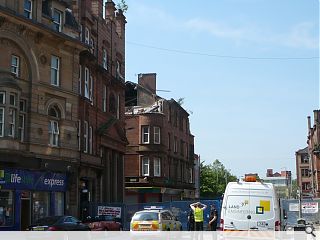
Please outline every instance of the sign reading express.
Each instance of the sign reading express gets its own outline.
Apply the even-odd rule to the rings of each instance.
[[[67,182],[65,174],[56,173],[48,172],[41,172],[24,170],[16,169],[5,169],[0,171],[0,184],[3,189],[10,189],[29,190],[33,190],[56,191],[66,191],[66,186]]]

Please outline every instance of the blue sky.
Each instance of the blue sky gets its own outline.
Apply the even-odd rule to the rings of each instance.
[[[319,0],[203,0],[199,1],[181,0],[170,1],[158,0],[126,0],[128,6],[126,32],[126,80],[137,82],[137,73],[157,72],[157,88],[171,92],[157,92],[164,98],[184,99],[184,108],[194,113],[190,115],[191,130],[195,137],[195,151],[207,164],[218,158],[234,175],[241,176],[249,172],[256,172],[264,176],[267,168],[272,168],[276,171],[287,169],[295,172],[295,151],[306,146],[307,136],[307,116],[312,115],[314,110],[319,108]]]

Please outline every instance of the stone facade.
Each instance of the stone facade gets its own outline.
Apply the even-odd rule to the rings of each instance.
[[[86,0],[76,1],[47,0],[43,1],[0,1],[0,182],[0,192],[6,200],[14,205],[9,208],[15,210],[11,212],[12,221],[3,227],[10,229],[23,229],[37,218],[35,209],[45,209],[43,216],[62,214],[68,214],[78,217],[85,217],[86,211],[89,202],[122,202],[124,193],[123,158],[127,142],[124,130],[125,88],[124,80],[125,66],[125,26],[126,20],[121,10],[117,11],[112,1],[106,2],[106,17],[103,16],[103,0],[92,1]],[[27,176],[31,179],[38,174],[49,175],[55,183],[64,184],[62,188],[37,188],[37,184],[25,185],[25,189],[18,185]],[[8,174],[15,174],[20,180],[14,184],[4,180]],[[59,180],[53,177],[59,175]],[[39,178],[46,183],[46,179]]]
[[[86,51],[81,52],[80,57],[80,63],[78,67],[80,75],[78,84],[79,102],[79,134],[80,164],[79,179],[82,189],[80,195],[81,207],[81,216],[85,217],[84,209],[89,209],[86,205],[90,202],[122,202],[124,193],[123,158],[127,142],[124,130],[124,118],[125,86],[124,82],[125,68],[125,27],[126,21],[122,11],[116,11],[115,4],[111,1],[106,2],[105,9],[105,17],[103,17],[103,7],[102,1],[85,1],[73,2],[73,9],[77,9],[74,13],[79,22],[81,31],[80,35],[80,39],[87,47]]]

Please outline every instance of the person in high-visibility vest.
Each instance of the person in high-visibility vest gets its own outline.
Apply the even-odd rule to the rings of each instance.
[[[204,208],[205,210],[207,206],[206,205],[199,202],[191,204],[190,205],[190,206],[194,213],[195,229],[195,231],[203,231],[204,212]]]

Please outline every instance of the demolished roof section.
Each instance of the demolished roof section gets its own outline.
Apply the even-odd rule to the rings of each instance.
[[[134,106],[126,107],[126,110],[125,114],[127,115],[140,114],[157,113],[163,114],[163,105],[164,99],[160,99],[162,100],[157,101],[153,104],[150,106],[145,107],[139,106]]]

